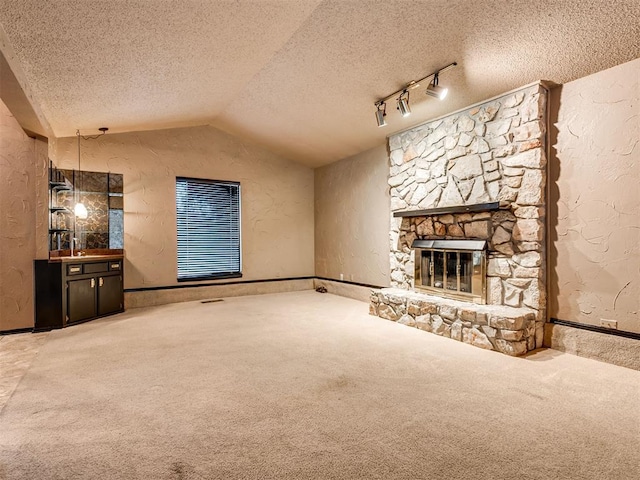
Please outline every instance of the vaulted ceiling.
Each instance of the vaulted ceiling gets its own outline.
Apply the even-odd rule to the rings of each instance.
[[[49,135],[73,136],[78,128],[90,134],[103,125],[119,132],[208,124],[255,142],[280,155],[315,168],[381,144],[389,134],[537,80],[545,80],[561,84],[640,57],[640,2],[636,0],[299,0],[101,0],[0,0],[0,48]],[[451,88],[444,102],[426,97],[423,86],[411,92],[412,115],[403,119],[396,110],[393,98],[388,104],[387,128],[376,127],[374,101],[456,60],[458,66],[440,76],[440,83]]]

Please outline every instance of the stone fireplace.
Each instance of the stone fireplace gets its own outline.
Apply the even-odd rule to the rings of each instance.
[[[540,84],[534,84],[478,105],[389,137],[391,212],[390,251],[392,288],[372,291],[371,314],[482,347],[513,355],[520,355],[541,346],[546,315],[546,256],[545,252],[546,180],[546,89]]]

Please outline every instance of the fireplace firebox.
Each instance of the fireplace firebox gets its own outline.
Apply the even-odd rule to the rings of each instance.
[[[486,240],[426,240],[416,239],[411,246],[415,252],[415,273],[414,288],[447,297],[470,301],[481,304],[486,304]]]

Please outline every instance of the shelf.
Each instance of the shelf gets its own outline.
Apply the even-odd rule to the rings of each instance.
[[[81,194],[102,195],[106,195],[112,197],[122,197],[124,193],[120,192],[96,191],[82,190],[81,190],[77,191]]]
[[[61,191],[68,190],[72,190],[73,187],[68,184],[65,182],[60,182],[50,181],[49,184],[52,190]]]
[[[55,213],[63,212],[66,213],[71,213],[71,212],[68,208],[60,206],[55,206],[57,207],[51,207],[49,208],[50,212]]]

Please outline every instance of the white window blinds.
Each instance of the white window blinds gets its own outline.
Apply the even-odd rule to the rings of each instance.
[[[196,280],[237,277],[241,277],[240,224],[240,184],[236,182],[227,182],[177,177],[176,182],[177,243],[178,281]]]

